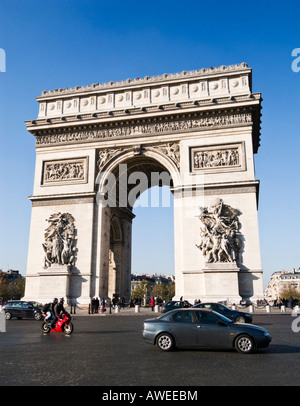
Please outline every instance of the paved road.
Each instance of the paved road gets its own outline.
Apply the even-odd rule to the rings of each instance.
[[[72,385],[77,386],[89,385],[114,386],[196,386],[217,385],[227,386],[250,385],[300,385],[300,333],[293,332],[291,326],[294,319],[290,314],[254,314],[254,323],[269,329],[273,339],[269,348],[250,355],[241,355],[234,351],[180,350],[169,353],[163,353],[156,348],[142,341],[142,329],[143,321],[149,314],[125,314],[113,315],[74,316],[73,320],[75,329],[71,337],[60,334],[42,335],[41,330],[41,323],[33,320],[11,320],[6,323],[7,333],[0,333],[0,386]]]

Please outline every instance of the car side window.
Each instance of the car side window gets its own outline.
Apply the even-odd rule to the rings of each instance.
[[[214,316],[214,315],[209,312],[197,312],[199,322],[201,323],[199,324],[218,324],[218,318]]]
[[[172,316],[172,320],[173,322],[177,322],[192,323],[193,322],[192,313],[188,311],[178,311]]]
[[[23,308],[27,308],[31,307],[31,304],[27,302],[24,302],[23,304]]]
[[[13,302],[12,305],[12,307],[17,308],[21,308],[22,306],[21,302]]]

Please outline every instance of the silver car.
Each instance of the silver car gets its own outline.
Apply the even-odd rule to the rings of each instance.
[[[271,337],[266,329],[250,324],[239,324],[214,311],[205,309],[190,308],[184,309],[173,310],[155,319],[148,319],[144,321],[143,338],[146,342],[157,346],[164,351],[169,351],[177,347],[220,348],[234,348],[239,352],[244,354],[250,353],[255,349],[267,347],[271,341]]]

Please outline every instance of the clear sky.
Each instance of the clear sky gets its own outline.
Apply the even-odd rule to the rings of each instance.
[[[274,271],[300,267],[299,248],[299,212],[300,194],[299,190],[300,104],[300,73],[292,71],[292,50],[300,47],[299,21],[300,1],[252,1],[190,0],[186,2],[175,0],[128,1],[104,0],[0,0],[0,47],[6,53],[6,72],[0,72],[0,179],[1,201],[0,266],[5,272],[8,268],[19,269],[25,276],[31,207],[28,196],[32,194],[35,159],[34,137],[27,132],[24,121],[37,118],[38,108],[35,99],[42,91],[139,77],[158,75],[246,62],[253,70],[253,91],[262,93],[263,98],[261,146],[256,157],[256,176],[261,182],[259,201],[259,218],[261,253],[265,284]],[[133,241],[133,272],[152,271],[173,273],[172,209],[150,209],[136,208]],[[142,263],[149,265],[146,270]]]

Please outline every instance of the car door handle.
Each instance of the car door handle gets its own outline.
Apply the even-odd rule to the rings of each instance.
[[[197,325],[197,328],[203,328],[203,326],[199,325]]]

